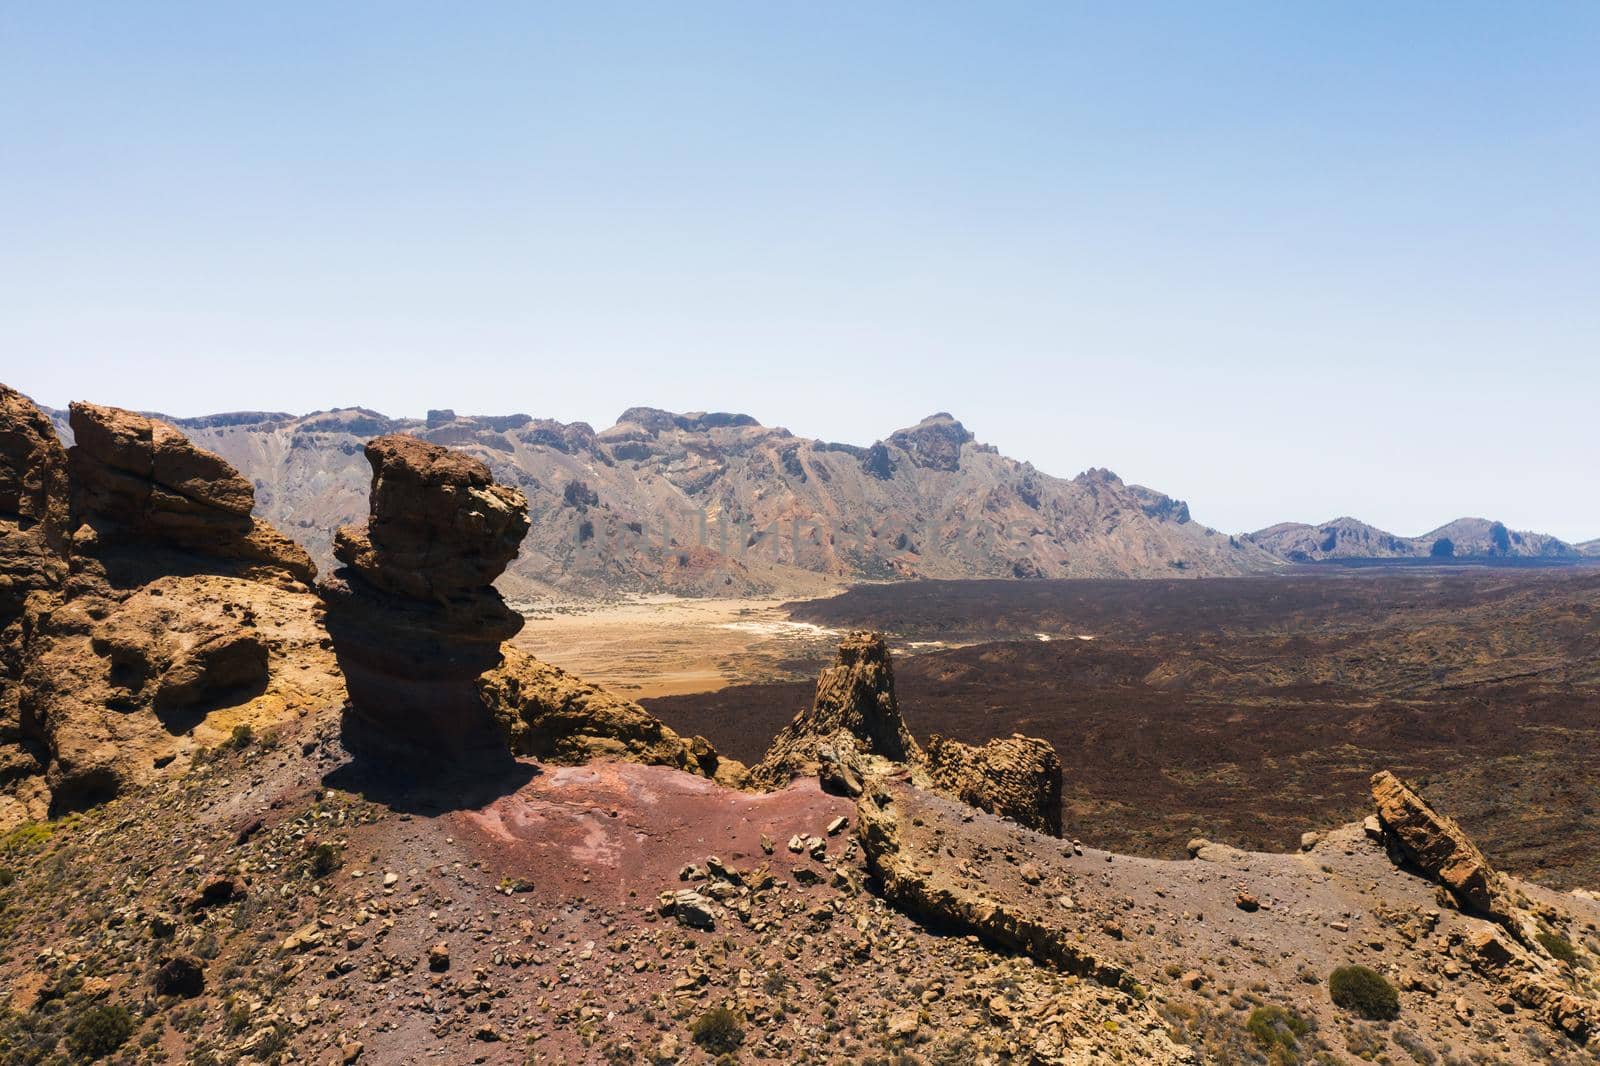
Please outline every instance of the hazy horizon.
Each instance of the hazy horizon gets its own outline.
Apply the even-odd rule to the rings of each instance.
[[[237,8],[155,4],[13,5],[0,20],[0,379],[55,407],[81,398],[186,417],[239,409],[293,411],[361,405],[398,417],[436,408],[588,421],[602,429],[627,406],[741,411],[804,436],[866,444],[942,409],[1003,452],[1063,478],[1095,465],[1190,502],[1196,520],[1230,532],[1348,515],[1407,536],[1469,514],[1579,542],[1600,536],[1595,417],[1600,367],[1600,8],[1570,2],[1527,11],[1484,4],[1291,8],[1262,5],[921,5],[476,7],[446,14],[420,4]]]

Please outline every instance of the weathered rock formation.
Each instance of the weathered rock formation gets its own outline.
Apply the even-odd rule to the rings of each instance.
[[[515,554],[528,527],[525,499],[519,491],[495,483],[485,464],[436,444],[398,435],[374,439],[364,449],[372,470],[368,524],[336,531],[335,554],[344,563],[322,587],[329,606],[328,626],[350,693],[345,740],[355,750],[378,755],[412,769],[504,761],[509,757],[502,731],[479,694],[478,677],[501,665],[501,644],[521,629],[523,618],[508,607],[491,583]]]
[[[892,661],[885,639],[878,633],[854,632],[841,641],[837,663],[821,672],[813,706],[799,715],[777,735],[761,763],[751,770],[751,783],[764,788],[783,787],[796,777],[816,775],[826,791],[858,797],[875,775],[897,775],[1033,829],[1060,835],[1062,766],[1052,746],[1043,740],[1016,735],[975,746],[934,735],[926,752],[918,745],[904,721],[895,692]]]
[[[996,738],[979,747],[934,735],[929,739],[922,768],[929,785],[972,806],[1011,819],[1028,828],[1060,837],[1061,833],[1062,764],[1053,747],[1044,740],[1015,734],[1008,738]]]
[[[69,412],[75,442],[68,455],[77,553],[99,556],[106,565],[131,562],[149,567],[172,567],[171,560],[151,556],[152,549],[168,549],[204,557],[212,567],[217,561],[236,562],[235,573],[246,578],[283,578],[309,585],[317,573],[307,553],[269,525],[252,517],[254,487],[221,457],[193,446],[181,432],[163,422],[121,409],[74,402]],[[111,558],[122,548],[137,548],[125,558]]]
[[[67,457],[48,418],[19,392],[0,384],[0,628],[18,618],[29,592],[59,587],[67,572],[67,541],[70,533],[68,504]]]
[[[166,423],[114,408],[75,403],[70,411],[75,445],[63,452],[46,417],[12,390],[0,388],[0,530],[0,615],[4,616],[5,697],[0,704],[0,823],[11,823],[107,798],[178,760],[225,729],[206,720],[213,710],[229,723],[263,722],[342,694],[318,620],[320,604],[306,585],[316,573],[304,551],[252,516],[253,490],[226,462],[192,445]]]
[[[1444,887],[1463,910],[1493,919],[1517,933],[1517,907],[1502,877],[1454,821],[1436,812],[1417,792],[1387,770],[1372,777],[1372,793],[1382,828],[1405,860]]]
[[[1396,860],[1437,883],[1459,910],[1496,923],[1501,929],[1481,928],[1465,941],[1463,954],[1475,972],[1502,987],[1513,1002],[1536,1012],[1551,1026],[1582,1043],[1600,1033],[1600,996],[1582,994],[1562,971],[1562,963],[1578,959],[1569,941],[1552,927],[1559,916],[1554,907],[1533,907],[1514,887],[1510,879],[1493,868],[1476,845],[1453,820],[1435,811],[1420,794],[1387,770],[1372,777],[1372,789],[1382,836]],[[1567,944],[1565,960],[1551,950],[1554,944]]]
[[[774,739],[761,763],[752,769],[753,782],[764,787],[782,787],[795,777],[814,775],[824,765],[853,764],[858,756],[905,765],[920,758],[920,750],[901,716],[895,692],[892,665],[887,644],[879,633],[855,632],[841,641],[836,664],[822,671],[812,708],[798,714]]]
[[[595,760],[612,760],[668,766],[717,780],[730,787],[742,786],[747,772],[737,760],[720,758],[708,741],[699,736],[686,740],[638,705],[507,645],[502,664],[479,677],[477,684],[482,698],[506,732],[512,752],[552,764],[579,764]]]
[[[43,812],[48,806],[48,794],[39,778],[44,753],[23,734],[20,710],[21,679],[24,663],[24,611],[29,595],[57,590],[68,575],[67,544],[70,535],[66,455],[47,417],[17,391],[0,384],[0,790],[0,827]]]

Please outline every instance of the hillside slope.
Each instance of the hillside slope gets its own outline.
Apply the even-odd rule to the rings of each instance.
[[[666,590],[686,593],[813,592],[840,580],[928,577],[1126,577],[1235,575],[1277,565],[1265,550],[1194,523],[1184,503],[1094,468],[1070,480],[1053,477],[984,445],[947,413],[936,415],[866,448],[802,438],[744,415],[631,408],[608,430],[517,415],[473,418],[435,410],[425,419],[391,419],[370,410],[352,408],[303,416],[253,411],[173,421],[199,445],[226,458],[256,485],[257,513],[303,543],[321,565],[330,561],[331,531],[363,514],[370,475],[361,448],[373,436],[400,431],[466,451],[488,463],[497,479],[526,493],[534,528],[500,587],[516,598],[554,589],[583,594]]]

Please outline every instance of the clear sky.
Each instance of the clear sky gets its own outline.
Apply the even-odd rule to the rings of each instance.
[[[1190,500],[1197,519],[1230,531],[1350,513],[1405,535],[1472,513],[1578,540],[1600,536],[1600,11],[1596,3],[564,3],[7,3],[0,4],[0,378],[52,406],[79,397],[184,416],[230,409],[516,412],[609,425],[626,405],[738,410],[806,435],[866,444],[935,410],[950,409],[984,440],[1061,476],[1095,465]]]

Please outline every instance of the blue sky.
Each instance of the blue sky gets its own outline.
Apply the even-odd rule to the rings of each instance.
[[[185,415],[240,408],[300,411],[355,403],[402,415],[437,407],[610,423],[626,405],[740,410],[803,434],[866,444],[935,410],[950,409],[984,440],[1061,476],[1095,464],[1189,500],[1198,519],[1230,531],[1349,513],[1408,535],[1470,513],[1579,540],[1600,535],[1600,6],[1589,4],[472,4],[7,3],[0,5],[0,378],[55,406],[77,397]]]

